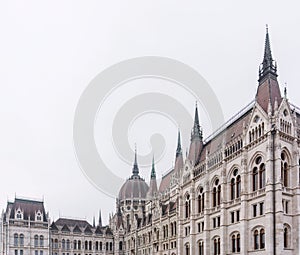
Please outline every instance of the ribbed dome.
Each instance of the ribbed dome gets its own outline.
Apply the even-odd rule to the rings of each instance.
[[[119,199],[120,201],[129,200],[145,200],[149,188],[146,182],[138,175],[133,175],[124,183],[119,192]]]

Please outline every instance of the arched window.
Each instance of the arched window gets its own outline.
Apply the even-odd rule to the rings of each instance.
[[[239,174],[236,179],[236,197],[239,198],[241,193],[241,178]]]
[[[121,240],[119,243],[119,249],[121,252],[123,248],[123,244]]]
[[[92,250],[92,241],[89,241],[89,250]]]
[[[284,187],[288,187],[289,183],[289,176],[288,161],[287,156],[285,152],[282,152],[281,155],[281,176],[283,184]]]
[[[78,250],[81,250],[81,242],[82,241],[78,240]]]
[[[177,231],[176,226],[176,222],[174,222],[174,234],[175,236]]]
[[[263,162],[259,167],[259,188],[264,188],[265,186],[265,165]]]
[[[238,233],[236,233],[232,235],[231,238],[231,247],[232,253],[240,252],[240,234]]]
[[[253,185],[253,191],[256,191],[258,188],[258,172],[257,167],[254,167],[252,172],[253,180],[252,179]]]
[[[236,251],[239,252],[240,252],[240,234],[237,234],[236,241]]]
[[[20,246],[24,246],[24,235],[22,234],[20,234],[19,239],[19,244]]]
[[[35,235],[34,238],[34,247],[38,247],[38,235]]]
[[[285,225],[283,234],[284,236],[283,242],[284,244],[284,248],[288,248],[289,246],[289,231],[288,226],[287,228]]]
[[[231,180],[231,198],[232,200],[236,198],[239,198],[240,197],[241,183],[241,178],[239,174],[238,173],[238,169],[235,169],[233,172],[233,176]]]
[[[112,251],[112,242],[110,242],[110,251]]]
[[[70,242],[69,238],[66,242],[66,249],[69,250],[70,250]]]
[[[198,198],[198,213],[202,213],[204,209],[204,195],[203,188],[200,188]]]
[[[190,216],[190,196],[189,193],[186,197],[185,206],[185,218],[189,218]]]
[[[199,255],[204,255],[204,245],[203,241],[199,241],[198,247],[198,251]]]
[[[235,197],[235,178],[232,178],[231,181],[231,199],[233,200]]]
[[[18,246],[18,235],[16,232],[14,235],[14,246]]]
[[[235,253],[236,251],[236,236],[234,235],[233,234],[231,239],[232,243],[232,252]]]
[[[254,250],[263,249],[265,248],[265,230],[262,228],[256,228],[253,233],[254,241]]]
[[[213,191],[213,207],[218,206],[216,205],[220,205],[221,201],[221,186],[219,182],[219,179],[216,179],[214,184]]]
[[[77,240],[74,240],[73,243],[73,249],[76,250],[77,248]]]
[[[190,248],[189,244],[186,244],[185,247],[185,255],[190,255]]]
[[[213,243],[214,243],[213,248],[213,254],[215,255],[219,255],[220,253],[220,238],[216,238],[218,237],[214,238]]]
[[[84,246],[85,250],[88,250],[88,241],[85,241],[85,248]]]
[[[259,237],[258,234],[258,230],[255,230],[254,233],[254,250],[260,249],[259,248],[259,239],[258,241]]]
[[[55,239],[54,242],[54,248],[58,249],[58,239]]]
[[[43,247],[44,245],[44,236],[42,235],[40,235],[40,247]]]
[[[252,190],[255,191],[257,190],[265,187],[265,164],[264,164],[261,156],[257,156],[255,160],[253,169],[252,170]]]
[[[265,234],[264,229],[261,229],[260,232],[260,249],[264,249],[265,247]]]

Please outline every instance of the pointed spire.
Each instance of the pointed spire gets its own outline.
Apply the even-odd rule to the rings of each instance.
[[[95,227],[95,216],[93,216],[93,227]]]
[[[195,138],[199,138],[201,141],[202,137],[202,132],[200,128],[199,121],[199,117],[198,112],[197,101],[196,104],[195,111],[194,124],[191,135],[191,140],[194,140]]]
[[[181,138],[180,131],[178,128],[178,139],[177,144],[176,157],[177,157],[182,154],[181,142]]]
[[[151,179],[156,178],[155,166],[154,155],[153,156],[152,163],[151,178]]]
[[[277,75],[277,69],[276,62],[273,60],[271,50],[269,34],[268,29],[268,25],[266,25],[266,34],[265,43],[264,56],[263,61],[260,67],[259,74],[259,82],[261,82],[267,75],[268,74],[272,74],[276,79]]]
[[[132,172],[133,176],[138,176],[139,174],[139,170],[137,162],[137,149],[135,144],[135,155],[133,168]]]
[[[98,224],[101,228],[102,226],[102,221],[101,210],[99,210],[99,217]]]

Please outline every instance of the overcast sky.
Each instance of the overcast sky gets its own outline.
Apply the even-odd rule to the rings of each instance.
[[[178,60],[196,69],[207,81],[215,93],[222,107],[226,120],[233,115],[254,98],[257,86],[258,67],[262,60],[265,35],[265,24],[269,23],[272,53],[277,62],[281,88],[287,83],[288,97],[291,102],[300,105],[299,91],[300,26],[299,1],[176,1],[172,0],[154,1],[7,1],[0,2],[0,110],[1,114],[0,151],[1,184],[0,189],[0,207],[4,209],[8,199],[13,199],[15,195],[36,198],[44,197],[46,208],[50,213],[52,219],[56,219],[59,215],[86,218],[91,222],[101,208],[105,224],[115,205],[114,199],[103,194],[86,179],[77,162],[72,139],[74,111],[81,94],[93,78],[103,70],[118,62],[135,57],[146,56],[163,56]],[[122,161],[114,148],[108,131],[118,108],[134,95],[153,90],[168,93],[161,87],[170,86],[163,82],[144,80],[129,83],[108,97],[97,118],[95,136],[98,149],[107,165],[123,178],[130,176],[131,166]],[[128,139],[132,149],[136,141],[140,155],[150,153],[149,138],[153,132],[161,133],[166,141],[166,150],[162,159],[157,162],[158,177],[170,168],[174,160],[177,128],[175,123],[154,114],[150,114],[139,119],[129,128]],[[176,88],[169,93],[193,115],[195,98],[186,92]],[[204,113],[200,115],[205,137],[211,132]],[[146,165],[141,171],[147,181],[151,169]],[[184,151],[188,145],[189,136],[183,138]]]

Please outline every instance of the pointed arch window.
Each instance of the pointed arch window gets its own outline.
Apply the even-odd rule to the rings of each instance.
[[[259,248],[259,242],[258,238],[259,238],[258,234],[258,230],[255,230],[254,233],[254,250],[260,249]]]
[[[261,156],[257,156],[256,160],[255,158],[254,166],[252,170],[252,190],[255,191],[257,190],[265,187],[265,165],[263,161]]]
[[[190,202],[191,204],[190,200],[190,196],[189,193],[186,197],[185,206],[185,218],[189,218],[190,216],[190,209],[191,205]]]
[[[213,207],[215,207],[219,205],[220,205],[221,201],[221,186],[219,182],[219,179],[216,179],[214,184],[213,191]]]
[[[234,235],[233,234],[231,239],[232,243],[232,252],[235,253],[236,251],[236,236]]]
[[[231,198],[232,200],[236,198],[238,198],[240,197],[241,185],[241,178],[238,172],[238,169],[235,169],[233,172],[233,177],[232,177],[230,185],[231,185]]]
[[[284,227],[284,234],[283,232],[284,236],[284,241],[283,239],[284,243],[284,248],[288,248],[289,238],[288,228],[286,227]]]
[[[203,241],[199,241],[198,247],[199,253],[198,251],[199,255],[204,255],[204,242]]]
[[[215,239],[214,237],[213,244],[214,242],[213,249],[213,254],[215,255],[219,255],[220,253],[220,238],[216,237]]]
[[[261,229],[260,232],[260,249],[264,249],[265,247],[265,233],[264,229]]]
[[[202,213],[204,210],[204,195],[203,188],[200,188],[198,196],[198,213]]]
[[[281,155],[281,174],[282,182],[284,187],[288,187],[289,185],[289,177],[288,160],[287,156],[285,152],[282,152]]]

